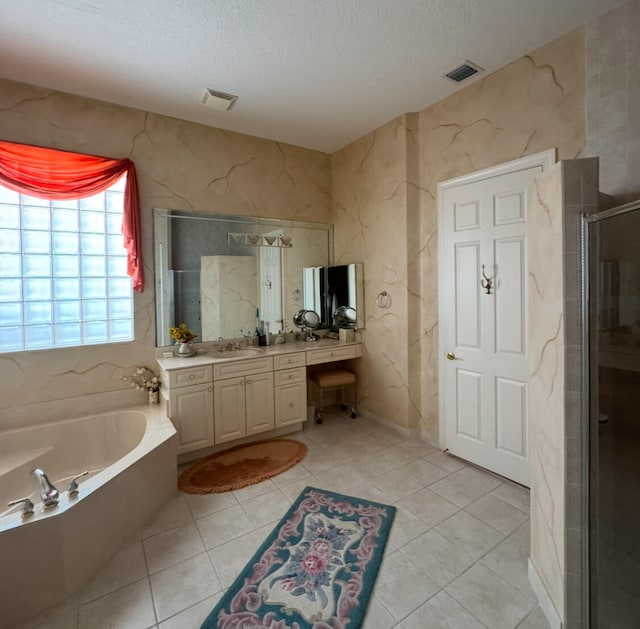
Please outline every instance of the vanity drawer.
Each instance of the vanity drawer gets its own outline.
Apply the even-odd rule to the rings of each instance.
[[[307,351],[307,365],[311,365],[356,358],[361,356],[361,344],[353,344],[355,345],[341,346],[336,346],[328,348],[311,350]]]
[[[289,369],[278,371],[274,373],[275,378],[274,381],[275,386],[294,383],[302,382],[306,381],[306,370],[303,366],[299,368]]]
[[[290,369],[296,367],[305,366],[306,362],[305,352],[299,352],[297,353],[285,354],[274,357],[274,370],[279,371],[277,370]]]
[[[273,371],[273,359],[269,357],[255,359],[232,361],[214,365],[213,374],[213,379],[217,380],[262,373]]]
[[[169,371],[169,387],[171,388],[206,383],[212,381],[212,370],[211,365],[203,365],[194,367]]]

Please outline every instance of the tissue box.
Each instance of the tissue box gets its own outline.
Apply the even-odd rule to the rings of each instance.
[[[339,329],[339,341],[342,343],[350,343],[355,342],[355,331],[352,329]]]

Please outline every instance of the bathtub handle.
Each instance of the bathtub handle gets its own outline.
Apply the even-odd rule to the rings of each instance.
[[[25,518],[33,514],[34,512],[34,503],[28,498],[22,498],[24,499],[19,499],[8,502],[8,506],[14,506],[22,503],[22,517]]]
[[[76,480],[90,473],[87,470],[73,477],[69,484],[67,490],[69,496],[76,496],[79,492],[79,486]]]

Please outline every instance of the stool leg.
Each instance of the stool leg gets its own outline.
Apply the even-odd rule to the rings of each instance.
[[[342,401],[341,406],[341,410],[343,411],[347,410],[348,406],[345,402],[345,393],[344,389],[345,389],[344,385],[340,387],[341,393],[341,399]]]
[[[354,419],[357,417],[357,381],[356,381],[352,383],[353,405],[351,408],[351,418]]]
[[[324,391],[323,387],[319,387],[320,391],[320,407],[318,411],[317,412],[316,423],[318,424],[322,424],[323,422],[323,416],[322,418],[323,410],[323,391]]]

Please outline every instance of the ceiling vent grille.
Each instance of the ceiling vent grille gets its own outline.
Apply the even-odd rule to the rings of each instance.
[[[238,98],[237,96],[207,88],[206,87],[201,99],[201,103],[211,108],[225,111],[230,109],[234,104]]]
[[[444,77],[454,82],[459,83],[484,70],[483,68],[467,60],[464,63],[445,74]]]

